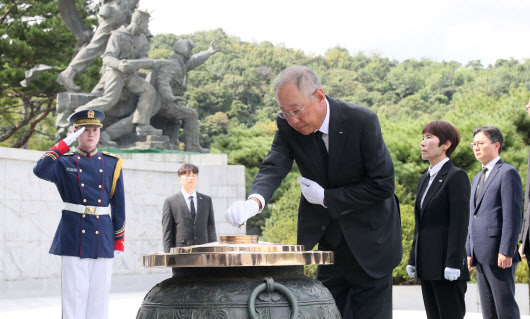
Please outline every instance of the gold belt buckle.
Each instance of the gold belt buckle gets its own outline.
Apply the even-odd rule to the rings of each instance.
[[[94,206],[85,206],[85,212],[86,214],[95,215],[96,213],[96,207]]]

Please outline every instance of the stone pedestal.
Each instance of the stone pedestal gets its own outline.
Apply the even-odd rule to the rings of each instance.
[[[177,170],[183,162],[190,162],[198,166],[200,170],[197,190],[212,197],[215,214],[217,235],[245,235],[246,228],[233,228],[225,219],[224,214],[229,205],[235,201],[245,199],[245,175],[244,166],[228,166],[226,154],[204,154],[180,152],[181,153],[125,153],[120,155],[124,160],[123,171],[126,201],[126,218],[125,253],[114,260],[113,273],[121,275],[138,275],[149,273],[170,273],[168,269],[147,269],[140,266],[140,256],[163,250],[162,241],[161,220],[163,203],[165,199],[180,190],[181,186],[178,181]],[[54,184],[37,178],[31,170],[45,151],[33,151],[0,147],[0,215],[3,219],[0,228],[0,283],[28,280],[53,279],[60,277],[60,257],[47,253],[58,225],[63,204]]]

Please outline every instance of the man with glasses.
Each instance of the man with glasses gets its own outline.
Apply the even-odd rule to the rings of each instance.
[[[298,243],[310,251],[318,242],[320,250],[332,250],[335,255],[335,265],[319,266],[316,277],[331,291],[343,318],[392,318],[392,270],[401,262],[402,254],[400,219],[398,206],[394,193],[394,167],[383,138],[376,114],[361,106],[334,99],[325,95],[320,80],[313,70],[304,66],[294,66],[283,70],[274,83],[275,96],[280,109],[277,120],[277,130],[271,147],[251,187],[249,200],[234,203],[224,215],[232,225],[237,226],[245,223],[247,219],[261,212],[290,170],[294,160],[303,177],[299,178],[302,194],[298,215]]]
[[[483,126],[473,130],[474,140],[470,145],[475,156],[482,164],[482,171],[473,178],[470,202],[470,220],[466,248],[468,269],[476,268],[477,279],[482,311],[484,318],[520,318],[519,309],[514,297],[515,291],[515,272],[520,258],[517,252],[517,244],[521,223],[522,185],[521,179],[517,171],[510,165],[505,163],[500,159],[503,143],[503,135],[496,126]]]

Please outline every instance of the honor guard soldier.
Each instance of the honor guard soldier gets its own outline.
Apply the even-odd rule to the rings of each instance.
[[[111,153],[98,151],[95,145],[99,142],[101,123],[105,116],[100,110],[85,110],[73,114],[70,118],[70,123],[74,125],[74,132],[47,151],[40,159],[34,169],[35,176],[54,183],[57,188],[64,203],[61,219],[50,249],[49,253],[62,256],[62,319],[99,319],[108,317],[108,301],[110,289],[113,258],[124,251],[125,206],[122,170],[122,159]],[[78,146],[75,152],[69,152],[69,145],[77,138]]]

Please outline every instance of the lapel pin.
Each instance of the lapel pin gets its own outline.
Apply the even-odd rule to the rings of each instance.
[[[343,132],[341,131],[339,131],[339,134],[343,134]]]

